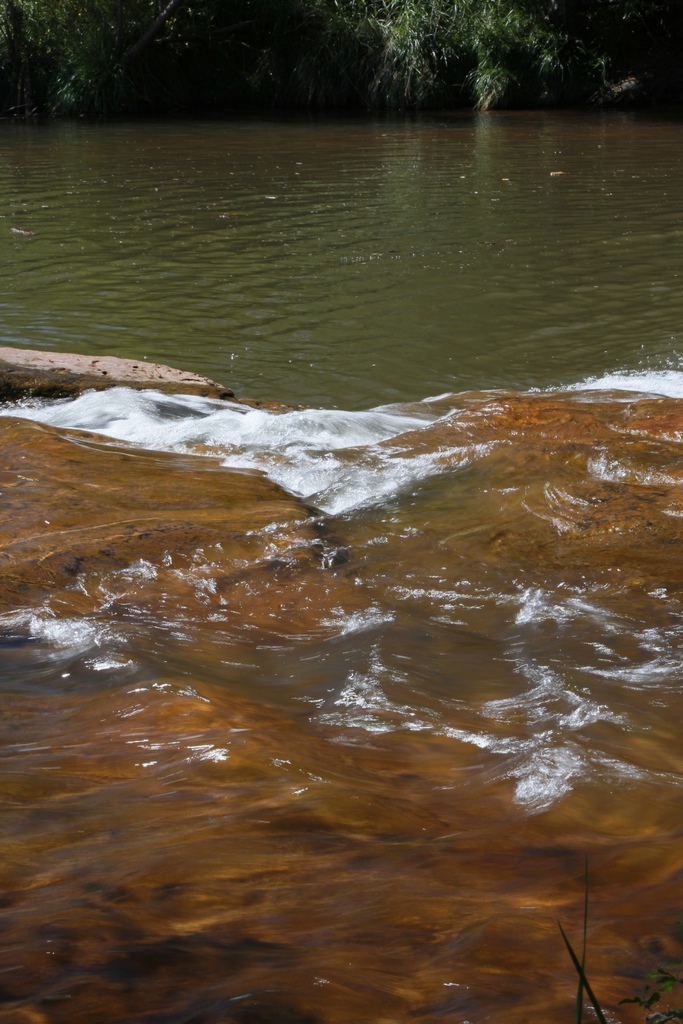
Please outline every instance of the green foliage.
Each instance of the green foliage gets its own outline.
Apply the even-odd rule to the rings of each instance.
[[[361,105],[370,108],[419,107],[445,90],[449,65],[454,70],[463,47],[455,29],[457,5],[429,0],[310,0],[301,6],[303,32],[299,36],[299,45],[290,50],[289,92],[284,91],[285,98],[320,106]],[[269,53],[281,54],[280,39],[274,39]]]
[[[220,107],[249,103],[378,109],[458,105],[486,108],[584,102],[594,95],[606,95],[611,80],[664,67],[677,74],[683,31],[683,4],[678,0],[182,0],[154,37],[135,48],[168,0],[0,0],[0,89],[8,110],[101,114],[146,109]]]
[[[676,985],[683,984],[683,979],[681,975],[682,962],[676,961],[662,965],[649,975],[652,984],[645,984],[638,996],[621,1000],[620,1003],[634,1003],[643,1007],[646,1011],[650,1011],[654,1005],[660,1001],[663,993],[669,993]],[[670,1021],[683,1020],[683,1008],[679,1008],[661,1012],[647,1013],[648,1024],[663,1024]]]
[[[601,84],[604,68],[599,56],[591,51],[581,39],[572,35],[566,26],[556,24],[549,18],[547,5],[536,2],[502,4],[496,0],[479,5],[472,40],[476,61],[471,77],[476,104],[481,109],[524,104],[533,95],[539,103],[553,104],[584,99]]]
[[[256,80],[265,91],[270,82],[280,100],[325,106],[354,104],[372,108],[402,108],[456,102],[486,109],[497,106],[561,101],[579,98],[576,83],[584,96],[602,82],[603,62],[549,19],[547,2],[537,0],[374,0],[304,0],[298,5],[301,21],[296,31],[278,33],[263,50]]]
[[[121,103],[121,78],[118,73],[115,8],[104,0],[93,0],[87,6],[77,0],[63,0],[56,10],[60,16],[54,20],[51,42],[57,57],[49,95],[50,106],[61,113],[70,114],[88,113],[105,114],[116,111]]]

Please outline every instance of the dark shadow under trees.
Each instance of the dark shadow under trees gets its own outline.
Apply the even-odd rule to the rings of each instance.
[[[38,114],[104,114],[239,108],[251,105],[319,108],[398,109],[447,106],[494,107],[579,104],[588,102],[675,101],[683,100],[683,73],[680,56],[683,39],[683,7],[678,0],[458,0],[314,0],[0,0],[0,91],[5,117]]]

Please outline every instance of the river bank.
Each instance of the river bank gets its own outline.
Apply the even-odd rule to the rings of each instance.
[[[74,0],[55,6],[42,1],[9,0],[0,27],[0,90],[5,116],[158,113],[164,111],[202,112],[261,108],[374,110],[531,108],[576,105],[624,105],[680,103],[683,98],[683,75],[679,60],[683,23],[679,6],[671,0],[514,0],[506,4],[468,0],[456,6],[443,0],[414,0],[396,5],[379,0],[339,4],[331,0],[224,0],[220,2],[112,3],[102,0],[85,6]]]

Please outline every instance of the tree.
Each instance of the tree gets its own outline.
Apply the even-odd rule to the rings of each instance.
[[[155,38],[171,17],[186,0],[172,0],[159,12],[157,0],[154,0],[153,13],[156,15],[134,44],[128,48],[121,58],[121,68],[125,69],[128,65],[138,58],[143,51]],[[123,0],[118,0],[120,13],[123,6]]]
[[[10,63],[13,73],[15,89],[13,111],[25,117],[33,111],[33,95],[31,81],[28,43],[24,27],[23,10],[12,0],[5,0],[5,6],[3,22],[3,29]]]

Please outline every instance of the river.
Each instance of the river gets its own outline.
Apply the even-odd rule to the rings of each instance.
[[[0,755],[2,842],[0,1022],[50,1024],[93,1022],[304,1024],[572,1020],[576,984],[556,918],[580,946],[586,862],[589,880],[588,974],[613,1023],[641,1021],[639,1009],[619,1005],[657,964],[679,956],[683,888],[681,749],[683,470],[682,262],[683,154],[680,113],[533,113],[330,119],[297,117],[0,127],[1,344],[160,361],[210,375],[242,394],[302,406],[278,414],[221,400],[118,389],[57,402],[29,401],[1,408],[2,492]]]

